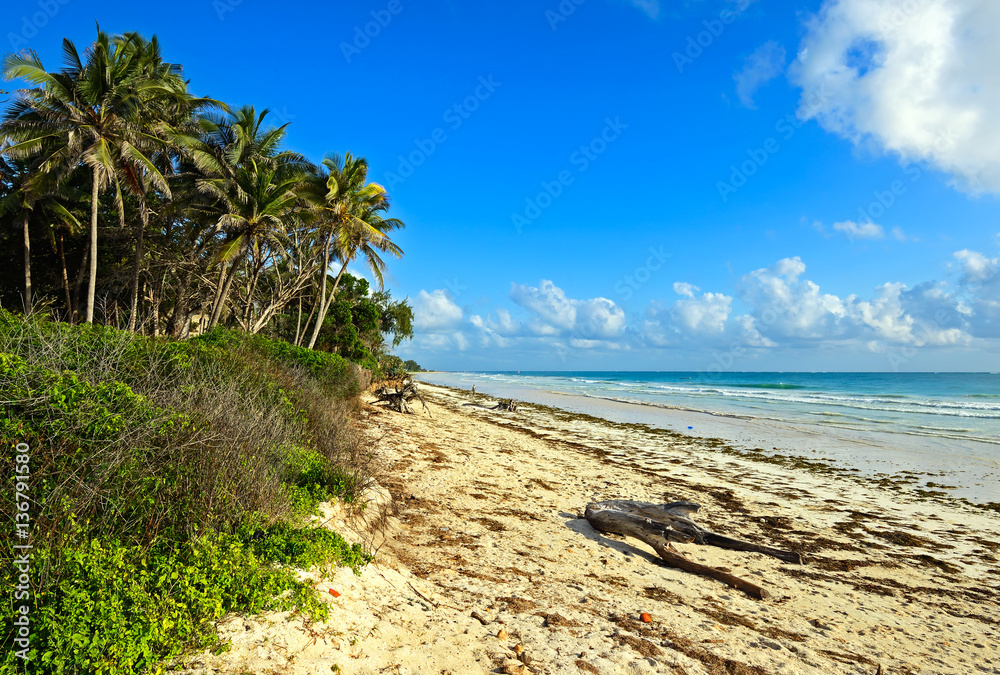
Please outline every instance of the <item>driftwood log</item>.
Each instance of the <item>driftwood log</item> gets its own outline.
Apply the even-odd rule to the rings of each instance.
[[[463,404],[464,406],[481,408],[494,411],[507,412],[516,412],[518,407],[517,401],[513,399],[506,399],[493,406],[488,406],[476,403],[469,403]]]
[[[627,500],[614,500],[587,504],[585,518],[598,531],[634,537],[650,545],[667,565],[696,574],[713,578],[739,590],[756,599],[762,600],[770,595],[764,588],[715,568],[690,561],[674,549],[670,542],[706,544],[733,550],[763,553],[787,562],[801,564],[802,560],[800,553],[767,547],[723,536],[701,528],[691,518],[691,514],[701,508],[696,503],[681,501],[661,505]]]
[[[415,398],[419,400],[423,405],[424,409],[429,411],[417,387],[417,384],[407,377],[392,388],[384,386],[375,391],[376,401],[386,403],[388,408],[401,413],[413,414],[413,410],[409,403]]]

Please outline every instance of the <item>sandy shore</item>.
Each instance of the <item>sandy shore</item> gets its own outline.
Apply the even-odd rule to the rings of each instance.
[[[716,443],[524,405],[517,414],[500,414],[465,405],[470,395],[425,385],[431,414],[371,413],[367,421],[385,465],[382,490],[365,513],[367,524],[332,505],[323,515],[332,527],[369,542],[377,551],[376,561],[359,576],[338,569],[328,581],[307,573],[332,606],[330,621],[309,626],[284,614],[227,620],[219,628],[232,647],[221,656],[202,654],[186,663],[185,672],[266,673],[656,673],[685,674],[856,673],[1000,673],[1000,517],[964,505],[948,505],[838,476],[749,460],[721,450]],[[690,559],[724,569],[768,589],[772,597],[760,602],[715,581],[664,566],[642,542],[600,535],[581,517],[587,502],[617,498],[658,501],[686,499],[703,505],[696,520],[716,532],[805,553],[806,565],[789,564],[766,556],[690,544],[675,545]],[[375,520],[385,527],[380,537],[366,531]]]

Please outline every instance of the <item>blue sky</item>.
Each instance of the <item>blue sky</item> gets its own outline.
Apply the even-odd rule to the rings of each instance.
[[[289,122],[289,144],[317,161],[330,150],[364,155],[393,198],[393,213],[408,224],[396,239],[407,255],[391,264],[388,285],[395,297],[410,297],[417,314],[417,335],[398,352],[438,369],[1000,370],[1000,73],[999,7],[990,0],[687,0],[579,0],[485,3],[456,0],[379,0],[331,5],[224,0],[155,4],[78,0],[5,3],[5,50],[35,48],[50,69],[58,68],[62,36],[83,46],[93,39],[95,20],[110,33],[132,30],[159,35],[167,60],[182,63],[195,93],[272,110],[275,123]]]

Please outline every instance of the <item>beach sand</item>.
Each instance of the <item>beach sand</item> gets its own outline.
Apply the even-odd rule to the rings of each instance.
[[[324,523],[375,548],[376,560],[359,575],[339,569],[327,581],[305,572],[331,607],[331,620],[310,626],[286,613],[226,619],[219,628],[231,649],[222,655],[200,654],[178,669],[192,673],[548,673],[709,674],[834,673],[1000,673],[1000,516],[961,504],[948,504],[841,475],[753,461],[725,451],[719,444],[527,405],[510,415],[468,406],[471,394],[423,385],[430,413],[369,412],[366,423],[377,444],[385,468],[362,519],[333,504],[323,507]],[[692,560],[724,569],[767,589],[772,597],[760,602],[716,581],[660,565],[651,549],[637,540],[599,534],[581,517],[588,502],[618,498],[658,502],[686,499],[702,505],[695,521],[718,533],[804,553],[805,565],[789,564],[767,556],[689,544],[674,546]]]

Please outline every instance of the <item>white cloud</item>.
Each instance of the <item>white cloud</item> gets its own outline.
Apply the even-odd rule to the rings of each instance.
[[[878,295],[870,301],[859,300],[852,295],[847,300],[849,316],[859,329],[868,329],[861,337],[874,339],[897,344],[919,346],[945,346],[968,342],[969,336],[963,328],[964,320],[956,320],[961,312],[957,309],[961,306],[954,295],[946,292],[941,285],[929,282],[910,290],[902,283],[887,283],[877,288]]]
[[[625,326],[625,312],[611,300],[604,298],[581,300],[567,298],[565,292],[551,281],[543,279],[538,288],[514,283],[511,287],[510,298],[517,304],[533,313],[535,319],[526,328],[536,336],[561,336],[573,334],[586,339],[610,339],[618,337],[623,333]]]
[[[596,298],[578,302],[577,309],[577,320],[574,330],[588,339],[603,339],[610,340],[621,336],[625,328],[626,322],[624,311],[611,300],[604,298]]]
[[[860,239],[880,239],[884,238],[885,234],[884,230],[881,226],[871,222],[861,224],[848,220],[849,221],[838,222],[833,224],[833,229],[837,231],[842,232],[851,240]]]
[[[658,0],[628,0],[630,4],[638,8],[647,14],[651,19],[657,19],[660,13],[660,5]]]
[[[1000,337],[1000,257],[990,258],[978,252],[965,249],[955,253],[954,257],[961,263],[962,276],[960,282],[968,297],[969,330],[975,337],[993,338]]]
[[[678,301],[673,305],[672,315],[675,322],[687,332],[702,333],[722,333],[725,329],[727,320],[731,311],[733,298],[720,293],[714,293],[708,292],[699,297],[689,297]]]
[[[736,84],[736,92],[743,106],[755,109],[753,98],[760,87],[783,73],[786,60],[786,51],[778,42],[772,40],[763,44],[744,60],[743,67],[732,76]]]
[[[431,353],[466,351],[480,359],[476,350],[502,349],[525,357],[547,355],[564,361],[574,349],[594,355],[634,349],[664,349],[718,355],[727,360],[776,348],[824,350],[842,348],[886,354],[890,361],[909,358],[907,348],[936,347],[995,349],[983,341],[1000,338],[1000,255],[995,257],[965,248],[952,254],[951,281],[928,281],[909,286],[899,282],[882,283],[867,298],[854,294],[842,297],[825,292],[806,276],[806,264],[798,257],[786,258],[743,275],[732,294],[705,290],[686,282],[674,282],[675,299],[651,304],[645,316],[627,322],[624,311],[608,298],[574,299],[551,281],[542,279],[538,287],[511,284],[510,296],[521,317],[500,306],[487,315],[472,315],[465,322],[462,311],[445,290],[421,291],[414,301],[416,334],[411,347]]]
[[[954,258],[960,262],[963,274],[963,282],[972,283],[988,281],[996,276],[1000,266],[1000,258],[989,258],[978,252],[964,249],[954,253]]]
[[[497,317],[495,321],[490,314],[485,319],[476,315],[470,317],[470,323],[482,330],[498,336],[505,337],[518,336],[522,331],[522,326],[520,322],[512,319],[509,311],[499,307],[496,311]]]
[[[700,290],[700,288],[691,284],[684,282],[674,282],[673,287],[674,291],[679,295],[690,297],[694,297],[695,293]]]
[[[868,301],[852,295],[842,299],[834,295],[821,293],[818,284],[800,277],[805,273],[805,264],[798,258],[780,260],[774,267],[754,271],[743,278],[741,298],[748,304],[764,339],[770,339],[776,344],[792,345],[803,342],[872,341],[875,345],[894,344],[920,346],[968,343],[971,311],[955,293],[949,293],[942,283],[927,282],[910,289],[902,283],[886,283],[876,288],[876,295]]]
[[[758,347],[773,346],[773,342],[762,336],[757,329],[755,319],[747,314],[731,318],[733,298],[722,293],[707,292],[697,296],[698,287],[682,282],[675,282],[674,289],[682,298],[668,306],[654,302],[647,313],[648,317],[641,327],[639,333],[646,343],[658,347],[676,346],[694,343],[700,346],[739,344]]]
[[[743,277],[739,286],[739,294],[742,300],[752,308],[752,314],[760,331],[768,337],[798,338],[811,340],[837,336],[841,332],[840,323],[846,313],[844,303],[834,295],[820,293],[819,286],[811,281],[798,279],[807,268],[799,257],[781,259],[774,266],[757,270]]]
[[[425,290],[421,290],[413,301],[414,321],[414,328],[416,333],[445,333],[450,332],[461,326],[463,318],[463,310],[453,302],[449,293],[442,288],[429,293]]]
[[[1000,69],[995,67],[1000,58],[1000,40],[996,40],[996,28],[1000,23],[1000,4],[994,0],[827,0],[809,24],[792,71],[792,80],[807,92],[822,92],[820,96],[803,96],[800,117],[817,119],[823,127],[857,143],[872,143],[875,147],[897,154],[903,161],[924,160],[953,175],[959,187],[972,192],[1000,192]]]

